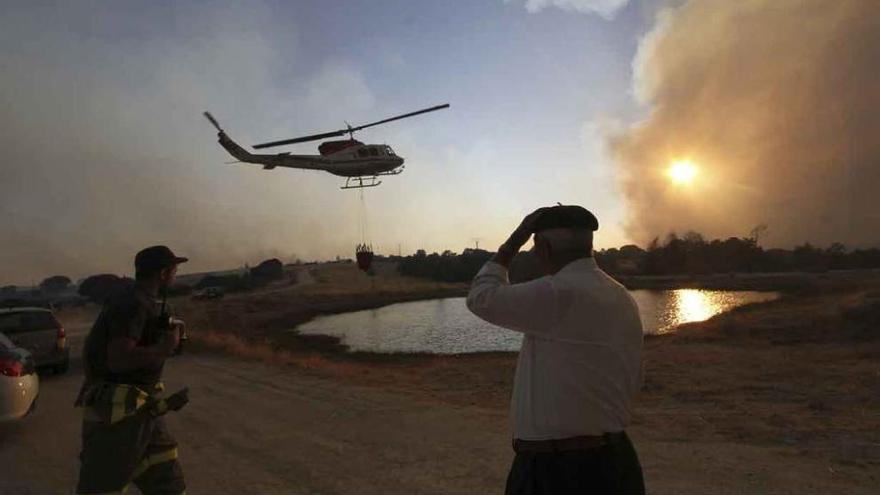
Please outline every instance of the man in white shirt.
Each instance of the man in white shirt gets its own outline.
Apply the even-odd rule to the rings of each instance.
[[[631,403],[641,384],[642,327],[636,303],[625,288],[598,268],[592,256],[592,237],[599,224],[594,215],[580,206],[559,206],[540,209],[530,214],[475,277],[467,299],[468,308],[483,320],[524,334],[516,370],[511,406],[513,445],[516,455],[507,481],[506,494],[644,494],[644,485],[638,457],[623,429],[629,424]],[[534,252],[546,276],[511,286],[506,275],[511,259],[534,233]]]

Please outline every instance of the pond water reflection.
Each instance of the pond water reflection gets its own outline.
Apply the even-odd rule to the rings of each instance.
[[[466,308],[464,298],[448,298],[395,304],[377,309],[319,317],[295,329],[304,334],[318,334],[338,336],[352,351],[387,352],[422,352],[446,354],[487,351],[517,351],[522,340],[519,334],[496,327],[473,316]],[[685,322],[702,321],[722,312],[744,304],[769,300],[779,297],[777,293],[757,292],[710,291],[690,289],[659,291],[637,290],[631,292],[637,303],[646,333],[666,333]]]
[[[713,291],[694,289],[679,289],[675,290],[658,291],[638,290],[630,291],[638,305],[644,328],[646,333],[665,333],[684,323],[704,321],[715,315],[745,304],[772,300],[778,298],[778,293],[772,292],[737,291]]]

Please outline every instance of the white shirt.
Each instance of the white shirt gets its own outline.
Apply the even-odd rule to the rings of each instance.
[[[506,268],[491,261],[485,264],[473,281],[467,300],[467,306],[478,317],[505,328],[524,333],[516,370],[511,406],[512,431],[514,438],[529,440],[555,439],[622,431],[629,424],[631,403],[641,384],[642,326],[636,303],[626,289],[600,269],[592,258],[583,258],[570,263],[556,274],[519,284],[509,285]]]

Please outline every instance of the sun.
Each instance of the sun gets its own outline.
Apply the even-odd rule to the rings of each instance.
[[[678,160],[673,162],[666,172],[667,175],[673,183],[681,185],[686,185],[693,182],[698,172],[696,165],[691,160]]]

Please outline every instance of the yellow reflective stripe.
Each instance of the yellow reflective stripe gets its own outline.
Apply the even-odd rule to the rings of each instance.
[[[177,447],[169,450],[156,454],[146,456],[134,472],[132,479],[135,479],[142,475],[148,469],[152,466],[165,462],[169,462],[178,458],[178,454]]]
[[[147,404],[150,395],[137,387],[126,385],[115,385],[114,388],[111,407],[111,416],[110,420],[111,424],[115,423],[127,417],[136,413]],[[135,394],[133,408],[129,407],[128,394]]]
[[[126,399],[129,388],[125,386],[117,385],[114,389],[112,401],[111,416],[110,420],[111,424],[119,421],[126,416]]]
[[[163,382],[160,381],[156,383],[154,389],[157,392],[161,392],[165,390],[165,386]]]

